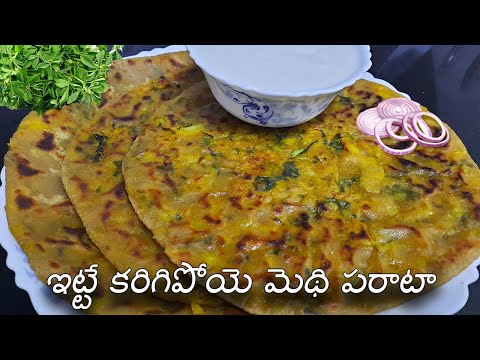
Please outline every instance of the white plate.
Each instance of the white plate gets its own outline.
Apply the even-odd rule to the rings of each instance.
[[[24,253],[9,230],[5,210],[5,167],[1,171],[0,202],[0,243],[7,252],[7,267],[14,271],[16,285],[28,293],[34,307],[38,314],[53,315],[80,314],[72,309],[70,304],[52,293],[49,288],[38,279],[32,270]],[[477,267],[480,263],[480,257],[460,274],[445,284],[429,293],[397,307],[383,312],[380,314],[404,314],[419,315],[442,314],[453,314],[459,311],[466,304],[469,295],[468,286],[479,278]],[[143,52],[131,57],[144,57],[185,50],[183,45],[174,45],[166,48],[159,48]],[[363,78],[384,85],[396,91],[392,85],[382,80],[375,78],[368,72]]]

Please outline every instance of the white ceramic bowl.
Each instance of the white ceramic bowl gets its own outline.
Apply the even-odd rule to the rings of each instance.
[[[244,84],[236,84],[221,78],[215,75],[215,69],[207,68],[197,50],[199,45],[186,45],[191,57],[203,71],[212,92],[217,101],[230,113],[236,117],[251,124],[267,127],[285,127],[299,125],[312,119],[321,113],[333,100],[341,90],[359,80],[372,65],[370,48],[367,44],[359,46],[361,53],[361,62],[358,70],[342,83],[334,87],[305,92],[277,93],[254,89]]]

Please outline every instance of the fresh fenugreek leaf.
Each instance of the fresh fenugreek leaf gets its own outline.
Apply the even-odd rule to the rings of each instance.
[[[30,108],[40,114],[52,108],[60,108],[64,105],[76,102],[99,103],[102,95],[108,88],[106,77],[112,61],[121,58],[119,52],[123,47],[123,45],[113,45],[110,51],[107,45],[0,45],[0,105],[13,109],[19,109]]]
[[[67,103],[68,105],[76,101],[80,93],[80,91],[75,91],[77,92],[72,93],[69,97],[67,101]]]
[[[60,88],[63,88],[69,85],[69,82],[67,80],[63,79],[57,79],[55,83],[56,86]]]

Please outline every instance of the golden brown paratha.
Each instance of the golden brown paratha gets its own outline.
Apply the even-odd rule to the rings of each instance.
[[[12,233],[28,257],[30,265],[40,280],[45,283],[52,273],[76,275],[80,269],[85,269],[94,263],[99,265],[98,286],[89,312],[95,314],[191,314],[191,308],[182,304],[165,302],[145,295],[130,294],[114,295],[109,290],[111,279],[117,272],[89,239],[83,226],[65,192],[60,177],[61,164],[66,146],[81,123],[91,116],[92,110],[83,105],[72,105],[59,110],[52,110],[40,117],[34,112],[30,113],[21,123],[9,144],[9,151],[5,157],[6,175],[6,207],[9,226]],[[68,296],[73,297],[74,293],[70,292]]]
[[[31,266],[41,281],[45,282],[52,273],[67,273],[74,275],[81,269],[87,268],[92,264],[99,264],[99,285],[93,297],[93,306],[88,312],[98,314],[193,314],[200,314],[239,313],[232,308],[207,307],[194,304],[190,307],[182,304],[163,301],[150,296],[133,294],[113,295],[108,289],[116,270],[106,259],[90,239],[80,219],[66,194],[60,177],[61,165],[66,148],[78,128],[91,119],[96,109],[76,104],[57,110],[49,111],[40,118],[34,113],[29,114],[22,122],[10,143],[10,149],[5,159],[7,175],[7,214],[11,231],[27,255]],[[114,63],[114,76],[109,76],[111,88],[109,92],[110,101],[119,98],[131,89],[126,79],[139,87],[152,80],[151,76],[156,76],[162,63],[161,59],[152,58],[128,60]],[[153,64],[155,71],[148,68],[144,64]],[[167,72],[170,66],[163,65]]]
[[[140,269],[146,269],[152,277],[161,269],[167,269],[172,275],[177,267],[168,259],[163,250],[154,240],[151,233],[138,218],[126,195],[121,169],[123,157],[129,150],[136,137],[143,129],[144,120],[162,104],[176,96],[191,85],[204,78],[200,70],[185,52],[171,54],[161,55],[152,60],[160,67],[166,64],[164,72],[152,71],[151,76],[159,77],[143,86],[137,87],[118,99],[111,100],[95,115],[94,119],[79,130],[67,150],[62,170],[62,178],[67,192],[93,241],[118,270],[122,272],[131,267],[132,273]],[[221,303],[219,299],[206,293],[200,286],[189,294],[176,294],[169,292],[157,291],[157,295],[167,300],[187,302],[193,301],[205,304]],[[123,66],[136,66],[127,60]],[[144,66],[143,61],[137,66]]]
[[[340,288],[346,280],[343,275],[357,268],[362,274],[379,273],[434,273],[437,277],[436,287],[455,276],[480,255],[480,171],[453,130],[449,145],[442,148],[419,148],[411,155],[400,157],[387,154],[369,137],[362,134],[355,124],[360,112],[398,94],[379,84],[361,80],[342,92],[321,116],[300,126],[283,129],[260,128],[232,118],[216,103],[205,83],[197,84],[161,108],[143,135],[139,136],[122,163],[129,197],[139,216],[174,263],[188,262],[194,266],[206,263],[211,274],[226,268],[237,268],[253,277],[254,286],[246,295],[222,295],[226,299],[252,313],[260,314],[345,313],[371,313],[394,306],[409,298],[392,287],[377,295],[344,295]],[[329,290],[315,298],[307,293],[266,295],[263,286],[273,278],[267,268],[283,268],[296,287],[294,274],[300,274],[305,279],[316,269],[323,269],[329,280]]]
[[[159,79],[163,77],[177,81],[179,85],[185,86],[185,82],[191,81],[199,76],[199,70],[192,63],[185,52],[178,52],[164,55],[118,60],[113,62],[107,77],[108,82],[110,86],[107,92],[102,95],[105,104],[115,96],[126,93],[148,83],[154,79]]]

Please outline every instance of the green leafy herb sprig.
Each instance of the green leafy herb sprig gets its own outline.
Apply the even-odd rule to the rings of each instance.
[[[0,105],[13,109],[30,108],[40,114],[52,108],[60,108],[64,105],[76,102],[99,103],[102,95],[108,88],[106,77],[112,61],[121,58],[122,45],[113,45],[110,51],[107,45],[0,45]]]

